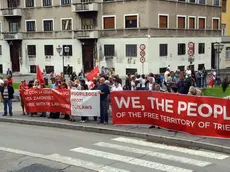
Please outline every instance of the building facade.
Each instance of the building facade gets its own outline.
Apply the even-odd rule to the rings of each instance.
[[[222,36],[230,36],[230,1],[228,0],[222,0]]]
[[[37,64],[48,72],[54,71],[59,73],[63,71],[63,57],[65,69],[68,64],[72,67],[73,71],[79,72],[82,68],[87,72],[97,65],[115,69],[115,72],[122,76],[128,73],[147,73],[151,72],[156,73],[163,72],[168,65],[173,70],[179,69],[183,70],[189,65],[188,58],[189,55],[194,56],[193,66],[195,70],[204,66],[208,69],[216,67],[213,43],[221,41],[221,0],[128,0],[130,1],[122,0],[111,1],[105,0],[60,0],[0,0],[0,10],[1,33],[0,42],[1,47],[0,56],[0,72],[5,72],[9,67],[15,72],[23,74],[35,73]],[[194,44],[193,53],[189,52],[189,46],[191,42]],[[60,54],[55,50],[58,46],[62,47],[62,53]],[[69,52],[65,52],[65,46],[69,46]],[[141,55],[145,58],[140,59]]]

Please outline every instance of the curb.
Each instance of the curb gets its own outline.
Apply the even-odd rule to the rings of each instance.
[[[0,118],[0,122],[14,123],[30,125],[39,126],[58,128],[75,130],[82,131],[92,132],[104,134],[108,134],[119,135],[129,137],[133,137],[141,139],[146,139],[147,141],[161,143],[171,145],[179,146],[183,147],[207,149],[208,150],[220,152],[229,154],[230,152],[230,147],[223,146],[215,144],[201,142],[199,141],[189,140],[183,139],[164,136],[137,132],[121,129],[106,128],[101,126],[100,127],[92,126],[84,126],[76,124],[75,125],[71,124],[60,123],[54,122],[50,122],[35,120],[30,120],[11,118]]]

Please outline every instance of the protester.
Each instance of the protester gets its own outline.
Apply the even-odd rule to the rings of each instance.
[[[8,80],[4,80],[4,84],[0,91],[1,91],[2,98],[3,100],[4,108],[4,112],[3,116],[7,116],[8,112],[7,107],[9,108],[9,113],[11,117],[13,115],[12,108],[12,101],[14,93],[14,90],[12,86],[8,84]]]
[[[100,121],[99,123],[109,124],[108,123],[108,103],[107,105],[108,97],[109,93],[110,95],[110,90],[108,85],[105,84],[105,80],[102,76],[102,78],[100,78],[100,84],[98,88],[101,92],[100,95],[101,93],[100,98]]]
[[[111,89],[111,91],[122,91],[123,89],[121,85],[117,80],[118,79],[114,79],[113,83],[114,83]]]
[[[12,79],[12,71],[10,69],[9,67],[6,73],[6,75],[11,77]]]
[[[22,111],[22,115],[26,115],[25,111],[24,102],[22,96],[22,92],[27,89],[28,89],[28,85],[27,85],[25,80],[22,80],[19,86],[19,95],[21,103]]]
[[[196,88],[192,86],[190,86],[188,94],[189,95],[203,96],[203,95],[202,91],[197,88]]]

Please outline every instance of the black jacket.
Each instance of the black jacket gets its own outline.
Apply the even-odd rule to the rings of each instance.
[[[8,89],[9,99],[13,99],[14,98],[13,94],[14,96],[14,90],[12,86],[8,86]],[[3,96],[4,88],[6,88],[4,86],[0,88],[0,91],[3,98]]]

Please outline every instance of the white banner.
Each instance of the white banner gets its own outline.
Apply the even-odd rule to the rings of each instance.
[[[71,114],[74,116],[100,116],[100,91],[98,90],[71,90],[71,95],[70,99],[71,103]]]

